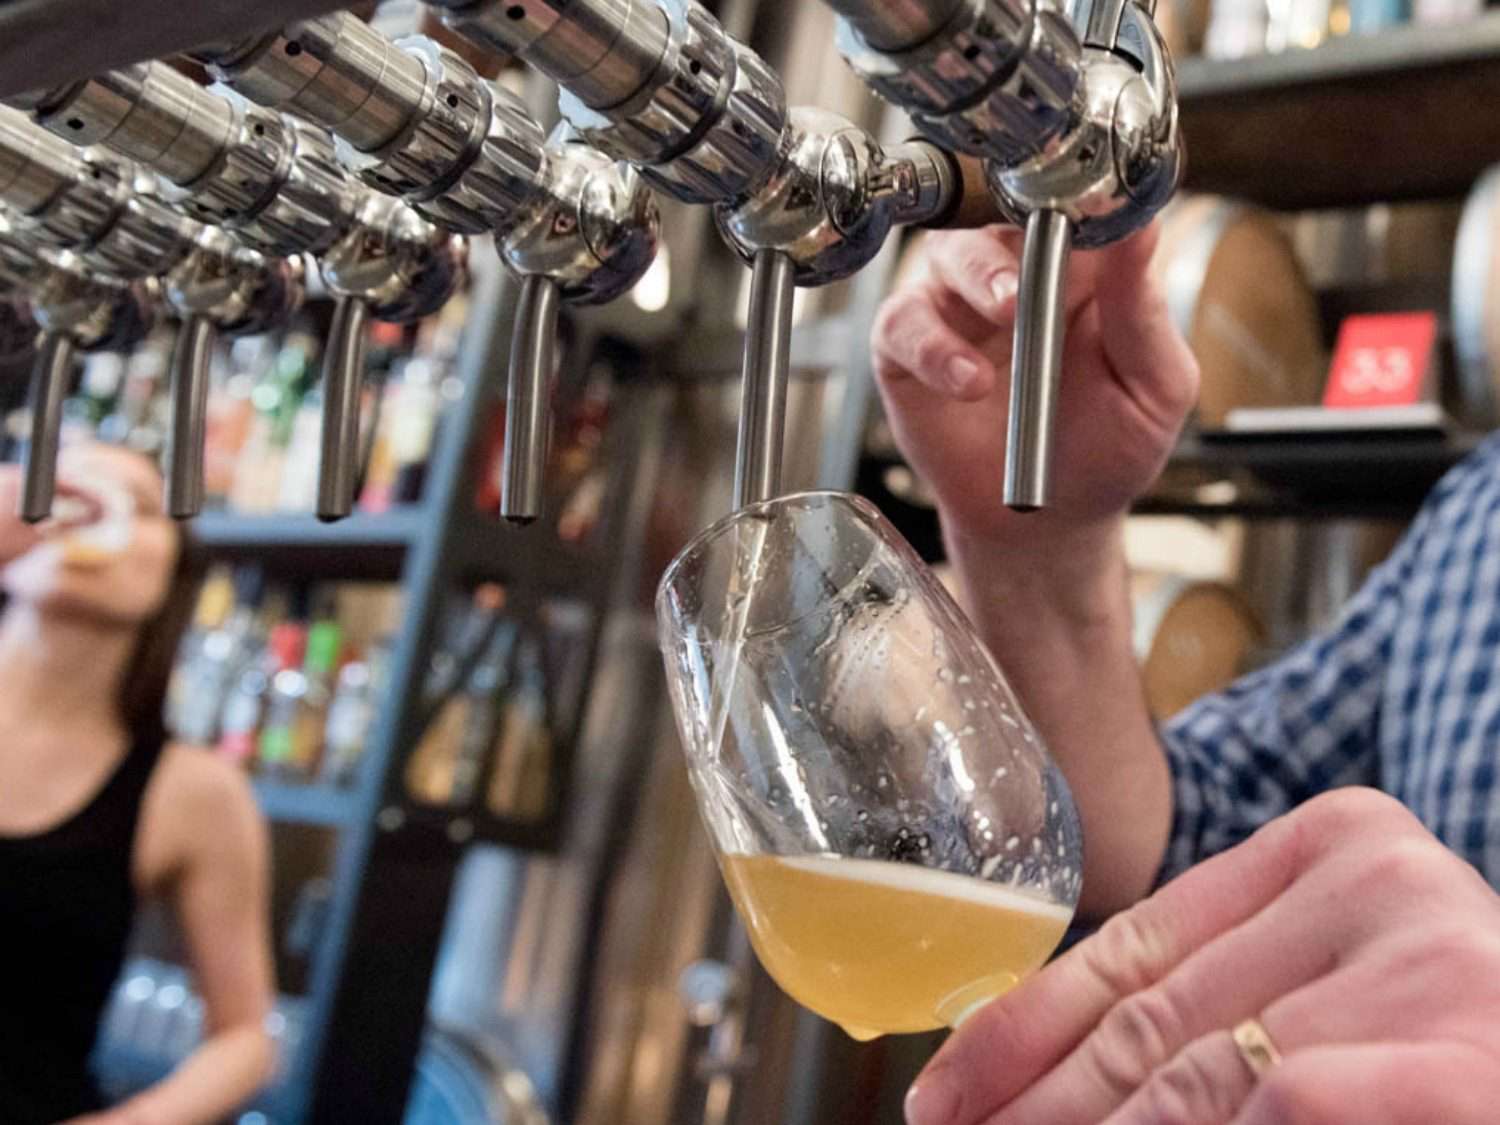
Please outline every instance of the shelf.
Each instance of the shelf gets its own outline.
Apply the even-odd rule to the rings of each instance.
[[[357,807],[355,795],[350,791],[319,784],[286,783],[263,780],[255,780],[254,789],[259,806],[266,817],[273,822],[333,827],[343,827],[352,821]]]
[[[419,508],[372,515],[360,513],[334,523],[322,523],[310,514],[246,516],[223,513],[206,513],[187,525],[195,541],[209,554],[220,559],[258,563],[273,571],[304,576],[394,580],[399,577],[407,548],[421,534],[425,521]]]
[[[228,561],[257,563],[273,573],[310,579],[394,581],[400,579],[408,548],[429,530],[427,517],[419,507],[376,515],[358,514],[334,523],[322,523],[310,515],[243,516],[208,512],[187,525],[196,543],[211,557]],[[464,518],[457,538],[463,557],[458,569],[471,580],[515,581],[532,574],[548,592],[576,591],[589,571],[587,548],[571,549],[555,542],[538,545],[526,541],[528,536],[546,537],[545,528],[512,527],[495,518],[477,514]]]
[[[1369,202],[1461,197],[1483,169],[1500,158],[1500,115],[1487,110],[1500,102],[1500,13],[1456,27],[1405,27],[1376,34],[1344,37],[1313,50],[1294,50],[1236,60],[1186,59],[1178,67],[1181,120],[1188,147],[1186,186],[1191,190],[1230,194],[1284,209],[1350,206]]]
[[[1209,518],[1282,519],[1409,519],[1442,476],[1474,450],[1485,435],[1465,433],[1449,436],[1396,436],[1388,434],[1205,437],[1190,435],[1183,437],[1156,492],[1138,502],[1132,512],[1141,516],[1182,515]],[[860,466],[857,490],[877,504],[925,560],[936,562],[944,556],[936,511],[896,496],[885,485],[885,471],[900,460],[867,456]]]

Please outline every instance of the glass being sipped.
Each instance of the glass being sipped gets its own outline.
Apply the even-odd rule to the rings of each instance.
[[[700,534],[669,567],[657,595],[658,625],[676,717],[699,805],[732,898],[763,966],[790,996],[860,1039],[951,1026],[1040,967],[1059,943],[1073,915],[1080,889],[1081,836],[1072,798],[1004,677],[947,591],[873,505],[845,493],[795,494],[744,508]]]

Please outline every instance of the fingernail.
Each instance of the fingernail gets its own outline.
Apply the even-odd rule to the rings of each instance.
[[[954,1119],[959,1108],[957,1091],[947,1083],[936,1077],[931,1077],[918,1082],[911,1087],[905,1099],[904,1109],[907,1125],[949,1125]]]
[[[951,390],[958,394],[962,394],[968,391],[979,376],[980,370],[977,364],[967,357],[959,356],[949,361],[946,370],[946,378]]]
[[[1019,281],[1017,273],[1009,271],[1002,271],[994,276],[990,284],[991,291],[997,303],[1003,306],[1009,304],[1017,293]]]

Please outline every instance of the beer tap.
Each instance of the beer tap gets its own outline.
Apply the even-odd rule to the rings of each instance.
[[[337,134],[339,159],[369,187],[401,198],[435,221],[469,233],[492,232],[503,263],[524,281],[508,378],[505,456],[500,505],[502,516],[517,523],[529,523],[540,514],[550,420],[548,404],[560,302],[606,303],[633,287],[649,266],[657,250],[660,220],[650,192],[630,167],[608,159],[562,130],[548,139],[517,98],[484,82],[460,56],[421,36],[392,41],[347,13],[335,13],[245,41],[212,45],[196,53],[216,77],[253,101],[313,117]]]
[[[323,128],[253,104],[227,90],[203,88],[160,61],[122,68],[94,78],[13,99],[49,131],[77,144],[100,144],[146,165],[168,181],[167,198],[195,220],[225,228],[252,250],[275,256],[316,255],[336,302],[332,341],[325,352],[322,448],[316,514],[327,521],[351,512],[356,488],[363,331],[369,317],[401,323],[424,317],[444,305],[460,282],[467,253],[462,240],[397,203],[389,203],[363,187],[337,160],[332,139]],[[205,355],[200,338],[191,352]]]
[[[75,358],[79,351],[127,350],[142,340],[153,326],[154,281],[127,283],[101,277],[71,252],[38,252],[13,219],[0,208],[0,280],[29,293],[32,313],[41,335],[30,387],[30,432],[24,456],[19,516],[28,523],[40,522],[50,515],[56,488],[56,474],[64,407]]]
[[[215,332],[237,335],[263,332],[289,320],[303,302],[301,260],[270,257],[241,245],[224,232],[183,217],[154,197],[152,181],[130,164],[97,150],[82,151],[48,133],[11,108],[0,107],[0,202],[8,205],[39,244],[75,253],[82,264],[95,265],[123,281],[160,277],[165,298],[181,320],[171,359],[172,417],[165,478],[165,507],[174,518],[191,518],[201,510],[203,495],[203,458],[210,356]]]
[[[1151,17],[1151,0],[1073,0],[1066,13],[1046,0],[937,0],[921,4],[875,0],[827,0],[840,14],[839,46],[852,67],[881,95],[907,110],[923,133],[948,149],[984,158],[987,185],[1004,218],[1025,228],[1013,359],[1005,486],[1005,502],[1020,511],[1037,510],[1048,503],[1053,438],[1065,329],[1064,281],[1071,248],[1105,246],[1145,226],[1176,189],[1183,161],[1171,57]]]
[[[926,223],[942,217],[957,193],[955,162],[935,145],[921,140],[884,149],[864,130],[836,115],[813,109],[788,109],[780,79],[756,53],[730,36],[697,0],[527,0],[436,0],[449,27],[487,48],[524,59],[560,84],[562,113],[582,139],[614,157],[632,162],[653,185],[681,201],[713,205],[721,234],[752,268],[750,321],[747,332],[735,493],[737,506],[766,498],[778,491],[790,352],[790,321],[793,287],[822,285],[849,276],[874,258],[895,223]]]

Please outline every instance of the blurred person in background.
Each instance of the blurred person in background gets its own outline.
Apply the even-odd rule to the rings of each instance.
[[[1149,273],[1154,229],[1100,252],[1075,254],[1066,292],[1068,328],[1056,432],[1056,496],[1044,512],[1015,514],[1001,500],[1020,237],[1014,229],[928,234],[912,273],[883,306],[872,340],[883,399],[900,448],[936,494],[946,544],[968,611],[1068,778],[1084,824],[1083,917],[1115,919],[1044,973],[967,1021],[919,1079],[907,1103],[912,1125],[1229,1124],[1492,1125],[1500,1102],[1500,736],[1500,438],[1491,438],[1437,487],[1407,537],[1325,633],[1159,727],[1151,720],[1134,651],[1123,529],[1130,506],[1154,484],[1197,397],[1198,369]],[[1149,899],[1154,888],[1216,856]]]
[[[267,907],[268,852],[265,828],[243,775],[207,753],[168,741],[162,707],[173,662],[196,597],[195,561],[183,536],[161,510],[161,479],[149,461],[119,449],[85,445],[65,450],[59,472],[58,519],[32,528],[15,518],[20,476],[15,465],[0,466],[0,974],[0,1119],[14,1125],[204,1125],[222,1120],[263,1085],[274,1054],[263,1024],[274,1000]],[[202,1046],[165,1080],[119,1106],[104,1107],[87,1067],[99,1020],[121,967],[138,902],[155,897],[170,903],[185,937],[195,980],[206,1004],[207,1036]]]

